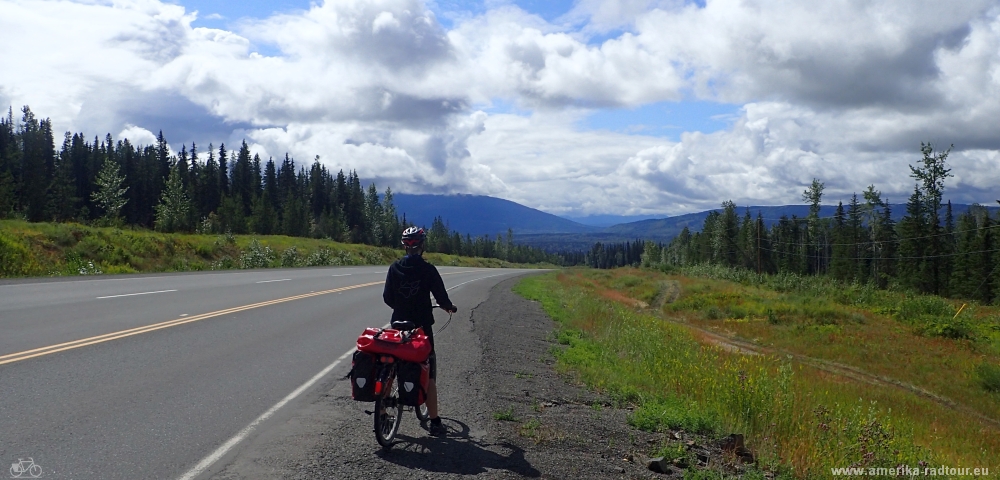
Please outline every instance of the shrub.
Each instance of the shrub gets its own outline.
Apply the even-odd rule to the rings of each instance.
[[[920,317],[925,322],[918,329],[919,333],[929,336],[934,336],[955,339],[971,339],[975,338],[973,326],[963,319],[955,319],[927,316]]]
[[[219,270],[232,269],[236,267],[236,262],[229,255],[225,255],[210,265],[211,270]]]
[[[30,276],[40,273],[41,269],[34,257],[29,249],[19,242],[0,234],[0,277]]]
[[[898,319],[909,322],[920,319],[925,316],[940,316],[951,317],[955,313],[952,305],[939,297],[925,296],[917,296],[905,299],[900,305],[896,315]]]
[[[334,259],[332,251],[326,248],[320,248],[312,253],[306,260],[306,266],[325,266],[334,265],[333,261]]]
[[[253,239],[245,250],[241,253],[239,261],[240,269],[269,268],[276,257],[271,247],[261,245],[257,239]]]
[[[283,251],[280,262],[282,267],[297,267],[302,263],[302,259],[295,246],[292,246]]]
[[[987,362],[985,362],[976,366],[975,371],[975,376],[982,387],[986,390],[992,392],[1000,392],[1000,365]]]
[[[646,402],[629,415],[628,420],[629,425],[642,430],[653,432],[682,429],[689,432],[702,433],[713,433],[718,427],[719,421],[717,416],[691,402],[684,402],[675,398],[667,398],[661,400]]]

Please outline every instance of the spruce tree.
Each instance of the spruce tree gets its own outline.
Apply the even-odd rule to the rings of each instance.
[[[898,279],[902,285],[921,291],[926,291],[926,284],[922,276],[924,269],[923,265],[924,261],[925,243],[929,229],[927,225],[925,210],[926,204],[921,191],[917,185],[907,203],[906,208],[907,213],[898,224],[898,234],[900,238],[899,249]]]
[[[833,249],[830,272],[833,277],[839,280],[848,280],[854,275],[854,271],[852,257],[854,253],[854,243],[848,229],[845,212],[842,202],[838,202],[838,206],[835,213],[832,232],[833,244]]]
[[[809,204],[810,210],[807,220],[807,243],[808,247],[806,251],[809,259],[809,269],[810,273],[820,273],[822,270],[822,264],[821,253],[822,249],[819,213],[820,213],[822,196],[825,185],[814,177],[811,184],[802,194],[802,199]]]
[[[119,175],[119,166],[109,159],[104,162],[95,182],[96,191],[92,193],[92,198],[96,205],[104,212],[102,218],[105,225],[117,225],[121,224],[120,212],[128,200],[124,197],[129,187],[121,188],[125,178]]]
[[[165,187],[162,192],[160,202],[155,208],[156,212],[155,228],[160,231],[167,232],[185,231],[189,230],[188,215],[191,208],[191,202],[184,187],[181,175],[182,168],[186,170],[186,165],[181,165],[179,161],[171,169]]]

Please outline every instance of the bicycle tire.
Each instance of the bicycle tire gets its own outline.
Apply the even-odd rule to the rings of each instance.
[[[394,438],[398,432],[402,417],[403,409],[403,405],[399,402],[398,387],[398,383],[393,375],[389,377],[392,385],[390,389],[375,401],[374,426],[375,436],[378,443],[385,448],[391,448]]]

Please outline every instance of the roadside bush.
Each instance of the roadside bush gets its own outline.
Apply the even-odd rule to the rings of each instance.
[[[1000,365],[995,364],[993,363],[985,362],[976,366],[975,371],[976,378],[980,385],[986,390],[992,392],[1000,392]]]
[[[306,266],[326,266],[335,265],[333,262],[334,258],[332,251],[326,248],[320,248],[308,256],[306,260]]]
[[[213,270],[221,270],[232,269],[236,267],[236,263],[230,255],[225,255],[219,259],[211,264],[210,269]]]
[[[293,246],[284,250],[281,256],[280,262],[282,267],[297,267],[302,263],[302,259],[295,246]]]
[[[921,315],[918,321],[921,325],[917,329],[920,334],[927,336],[934,336],[955,339],[971,339],[975,338],[974,327],[964,319],[960,318],[954,319],[947,317],[939,317],[928,315]]]
[[[682,429],[689,432],[700,433],[713,433],[718,429],[719,423],[718,416],[692,402],[686,402],[673,397],[643,403],[643,404],[628,416],[628,424],[641,430],[653,432]]]
[[[240,254],[239,264],[241,269],[267,268],[271,266],[275,258],[275,254],[270,247],[261,245],[257,239],[253,239],[245,250]]]
[[[0,277],[11,277],[28,276],[40,273],[41,268],[28,248],[19,242],[13,239],[0,234]]]
[[[68,252],[65,257],[64,273],[71,275],[99,275],[104,273],[100,267],[90,260],[86,260],[78,254],[74,252]]]
[[[939,297],[925,296],[917,296],[907,298],[901,302],[897,315],[898,319],[911,323],[916,320],[920,320],[928,316],[938,316],[951,317],[955,312],[952,305]]]

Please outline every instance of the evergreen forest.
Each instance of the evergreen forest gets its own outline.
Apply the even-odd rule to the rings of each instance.
[[[27,105],[16,120],[12,108],[0,122],[0,218],[20,218],[33,222],[77,222],[83,224],[151,229],[164,232],[229,233],[324,238],[342,242],[398,247],[402,230],[413,224],[396,212],[390,187],[380,194],[373,182],[365,187],[355,171],[331,173],[316,157],[310,165],[297,164],[288,154],[277,160],[252,154],[245,140],[239,147],[183,145],[178,153],[172,152],[162,131],[153,145],[133,145],[126,139],[114,141],[111,136],[89,138],[86,134],[65,132],[60,146],[56,144],[51,119],[39,119]],[[427,251],[504,260],[519,263],[564,263],[561,256],[513,243],[512,234],[474,237],[449,230],[443,218],[437,217],[428,229]]]

